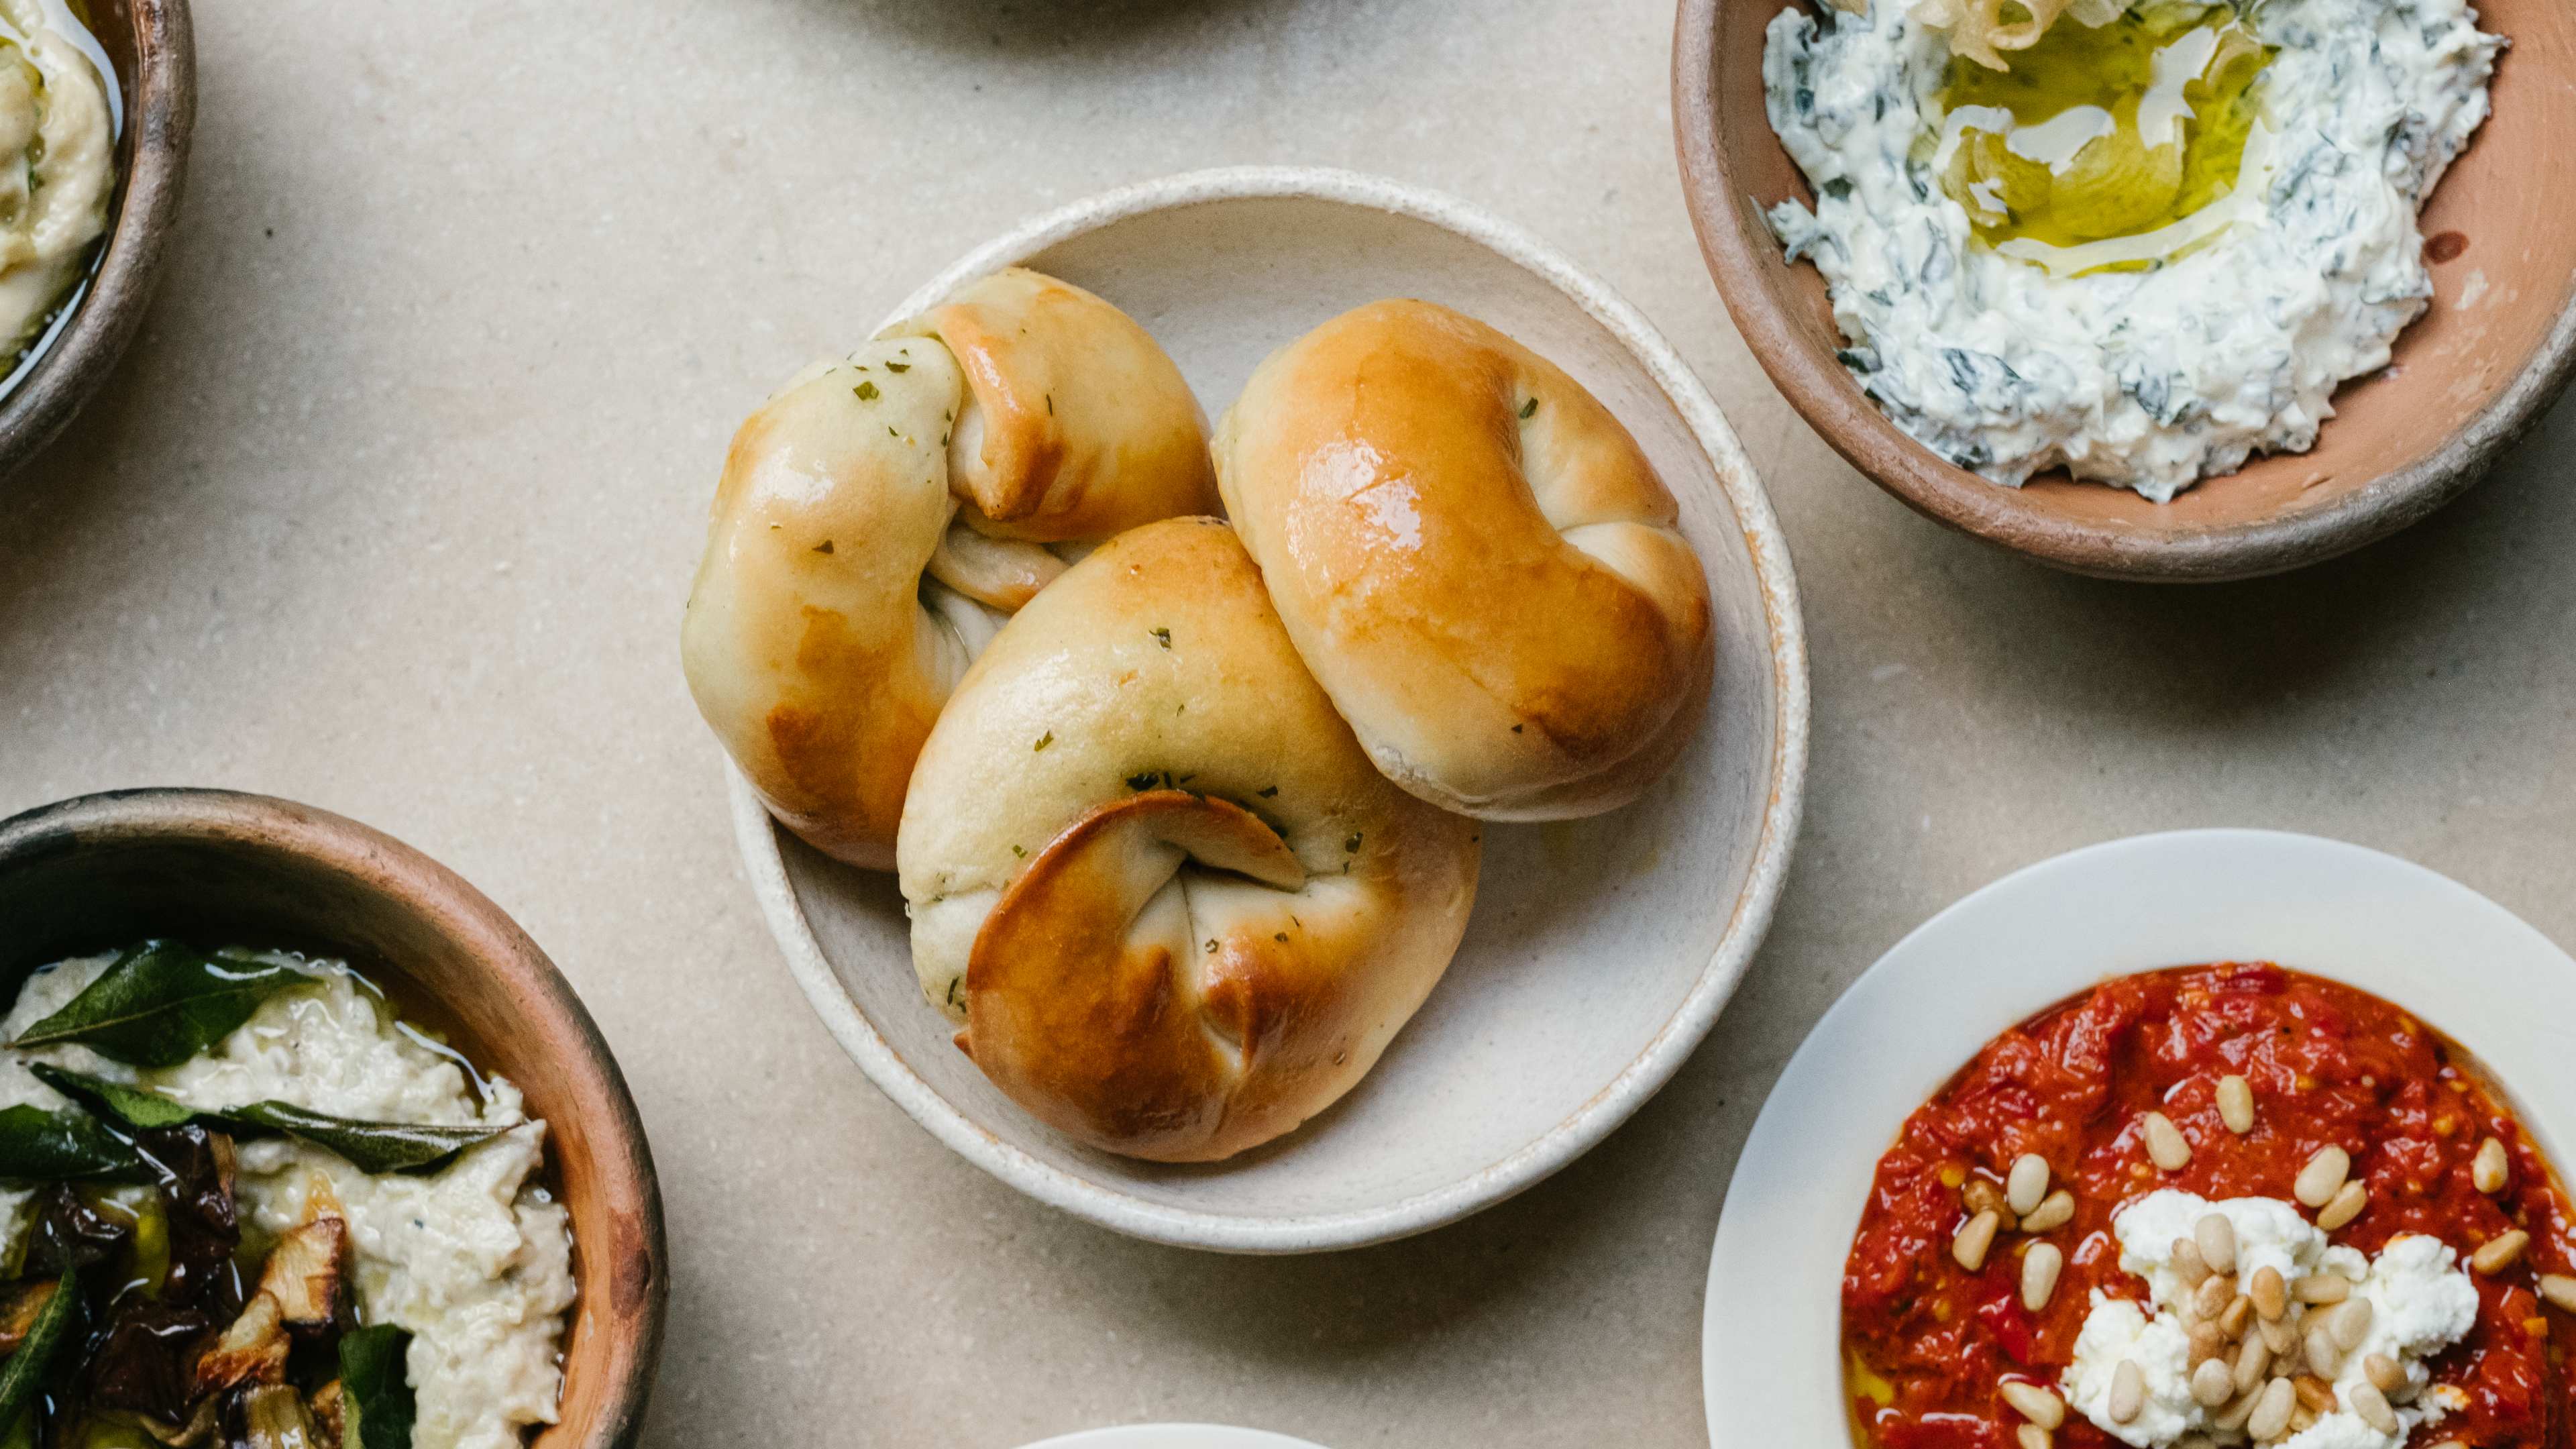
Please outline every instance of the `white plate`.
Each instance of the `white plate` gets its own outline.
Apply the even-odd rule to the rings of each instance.
[[[1309,1442],[1265,1432],[1210,1425],[1150,1425],[1102,1429],[1068,1435],[1029,1445],[1025,1449],[1321,1449]]]
[[[1045,216],[973,252],[904,303],[906,316],[995,268],[1021,261],[1095,290],[1135,315],[1174,355],[1213,419],[1264,355],[1347,308],[1391,295],[1430,298],[1484,318],[1560,364],[1599,395],[1636,435],[1680,500],[1683,526],[1711,574],[1719,662],[1706,725],[1670,777],[1640,805],[1586,822],[1488,830],[1481,897],[1458,961],[1369,1078],[1337,1107],[1286,1140],[1216,1167],[1157,1167],[1090,1151],[1041,1127],[998,1093],[953,1046],[947,1020],[920,1002],[893,878],[844,869],[775,828],[739,779],[734,794],[738,841],[761,904],[798,980],[836,1038],[893,1100],[959,1154],[1039,1199],[1121,1232],[1180,1245],[1240,1252],[1307,1252],[1387,1240],[1449,1222],[1528,1187],[1596,1143],[1662,1085],[1709,1029],[1767,928],[1798,825],[1807,725],[1807,670],[1789,556],[1762,489],[1707,391],[1634,309],[1542,242],[1460,202],[1379,180],[1326,170],[1258,168],[1196,173],[1119,191]]]
[[[2003,1029],[2112,975],[2221,960],[2264,960],[2359,987],[2406,1008],[2468,1049],[2501,1083],[2546,1151],[2567,1140],[2568,1113],[2576,1110],[2576,1057],[2566,1050],[2565,1023],[2576,1018],[2576,960],[2499,905],[2432,871],[2360,846],[2283,833],[2218,829],[2153,835],[2092,847],[2019,871],[1950,907],[1894,946],[1825,1016],[1790,1062],[1757,1119],[1727,1193],[1710,1268],[1703,1328],[1703,1384],[1711,1443],[1719,1449],[1850,1443],[1839,1365],[1839,1281],[1876,1163],[1907,1116]]]

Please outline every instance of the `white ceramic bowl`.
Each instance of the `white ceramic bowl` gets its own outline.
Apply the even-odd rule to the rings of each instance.
[[[1181,1425],[1175,1424],[1117,1427],[1072,1434],[1029,1445],[1025,1449],[1321,1449],[1309,1442],[1271,1433],[1210,1425]]]
[[[2469,1050],[2503,1087],[2525,1123],[2554,1158],[2576,1120],[2576,1059],[2565,1050],[2565,1023],[2576,1018],[2576,960],[2499,905],[2432,871],[2362,847],[2293,834],[2216,829],[2145,836],[2080,850],[2013,874],[1943,911],[1884,955],[1826,1015],[1792,1059],[1759,1115],[1727,1193],[1710,1269],[1703,1329],[1703,1383],[1711,1443],[1719,1449],[1850,1444],[1839,1361],[1840,1278],[1876,1164],[1907,1116],[2003,1029],[2112,975],[2221,960],[2265,960],[2367,990],[2406,1008]]]
[[[1680,500],[1683,525],[1711,575],[1719,660],[1706,724],[1668,780],[1637,806],[1585,822],[1488,830],[1481,896],[1459,959],[1371,1076],[1336,1107],[1286,1140],[1214,1167],[1163,1167],[1095,1153],[1042,1127],[994,1089],[952,1044],[948,1021],[920,1001],[893,877],[841,867],[776,828],[739,778],[734,793],[738,840],[759,900],[796,976],[835,1037],[894,1102],[967,1159],[1041,1200],[1121,1232],[1178,1245],[1239,1252],[1310,1252],[1392,1239],[1449,1222],[1530,1186],[1600,1140],[1662,1085],[1707,1032],[1767,928],[1799,822],[1808,700],[1800,617],[1788,553],[1760,484],[1710,395],[1634,309],[1542,242],[1465,204],[1389,182],[1326,170],[1261,168],[1194,173],[1115,192],[1041,217],[975,250],[904,303],[907,316],[993,269],[1022,262],[1095,290],[1136,316],[1171,351],[1213,418],[1264,355],[1345,309],[1392,295],[1430,298],[1484,318],[1566,368],[1623,418]]]

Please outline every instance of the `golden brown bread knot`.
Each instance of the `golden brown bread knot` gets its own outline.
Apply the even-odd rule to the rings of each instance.
[[[958,688],[919,757],[898,848],[924,993],[968,1026],[960,1041],[1004,1092],[1046,1122],[1096,1147],[1160,1161],[1214,1161],[1289,1132],[1355,1085],[1444,972],[1463,932],[1478,870],[1477,826],[1405,795],[1377,772],[1299,660],[1235,535],[1216,519],[1159,522],[1123,534],[1073,566],[1003,629]]]
[[[1016,268],[969,285],[952,301],[897,326],[851,355],[807,368],[741,426],[728,457],[683,631],[683,663],[700,710],[776,817],[819,849],[864,868],[891,869],[906,783],[939,708],[995,627],[1066,567],[1053,545],[1081,545],[1149,520],[1215,507],[1201,414],[1178,370],[1138,325],[1098,296]]]
[[[1677,526],[1677,506],[1635,441],[1603,405],[1565,373],[1492,327],[1426,302],[1387,300],[1330,321],[1265,361],[1218,426],[1219,488],[1297,649],[1382,770],[1411,793],[1489,819],[1548,819],[1594,814],[1629,802],[1672,763],[1699,719],[1713,666],[1710,606],[1704,573]]]

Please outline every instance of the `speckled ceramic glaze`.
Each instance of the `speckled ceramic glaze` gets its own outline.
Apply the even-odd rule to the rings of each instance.
[[[920,1001],[894,879],[844,868],[777,830],[739,779],[734,794],[737,834],[756,892],[793,971],[833,1034],[888,1096],[959,1154],[1033,1196],[1115,1230],[1179,1245],[1239,1252],[1308,1252],[1392,1239],[1452,1221],[1530,1186],[1599,1141],[1661,1086],[1708,1031],[1767,928],[1797,829],[1806,746],[1807,674],[1794,579],[1768,500],[1713,399],[1635,310],[1541,241],[1459,202],[1372,178],[1312,169],[1239,169],[1185,175],[1112,193],[1041,217],[972,252],[897,308],[906,317],[992,269],[1021,262],[1096,291],[1138,318],[1176,358],[1211,417],[1220,412],[1262,356],[1354,305],[1394,295],[1436,300],[1489,321],[1567,369],[1622,418],[1680,501],[1683,527],[1709,571],[1719,659],[1705,723],[1672,774],[1636,806],[1584,821],[1488,830],[1481,898],[1456,963],[1371,1076],[1330,1111],[1283,1140],[1213,1167],[1160,1167],[1091,1151],[1045,1129],[1004,1098],[952,1044],[950,1023]]]

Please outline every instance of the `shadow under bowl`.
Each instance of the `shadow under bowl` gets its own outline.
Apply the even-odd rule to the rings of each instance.
[[[153,789],[84,796],[0,822],[0,981],[13,981],[34,966],[159,935],[338,956],[389,984],[396,999],[423,999],[475,1065],[510,1078],[548,1128],[549,1180],[571,1215],[577,1295],[565,1337],[561,1421],[534,1438],[535,1449],[621,1449],[637,1439],[663,1324],[667,1275],[659,1193],[647,1141],[620,1072],[587,1012],[543,953],[499,908],[454,873],[381,833],[330,813],[266,797],[209,790]]]
[[[1829,445],[1879,485],[1927,516],[2063,569],[2099,576],[2156,581],[2209,581],[2270,574],[2332,558],[2409,526],[2458,496],[2546,409],[2576,368],[2576,228],[2566,221],[2563,198],[2576,192],[2576,14],[2554,0],[2479,0],[2483,26],[2512,40],[2492,86],[2493,114],[2420,213],[2436,292],[2428,312],[2398,338],[2389,367],[2344,385],[2312,451],[2256,458],[2237,473],[2204,481],[2162,506],[2123,488],[2071,480],[2061,469],[2009,489],[1948,463],[1903,432],[1868,399],[1835,355],[1842,345],[1823,278],[1812,266],[1789,264],[1762,216],[1772,204],[1814,196],[1768,122],[1761,74],[1767,24],[1793,0],[1680,0],[1674,49],[1673,112],[1686,197],[1708,266],[1747,344],[1778,387]]]

